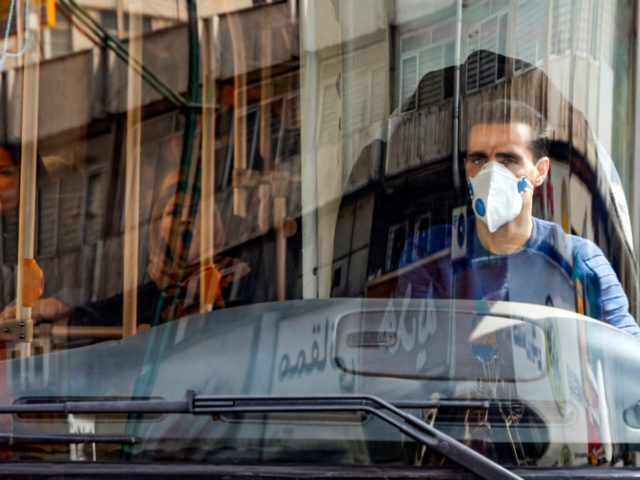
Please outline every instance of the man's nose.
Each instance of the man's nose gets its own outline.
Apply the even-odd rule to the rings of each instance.
[[[487,163],[493,161],[497,162],[498,161],[501,159],[498,157],[496,152],[488,152],[487,155]]]

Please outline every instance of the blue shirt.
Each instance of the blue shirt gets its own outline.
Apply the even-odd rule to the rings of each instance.
[[[579,312],[608,323],[640,338],[640,328],[630,314],[627,297],[612,267],[598,246],[584,238],[565,234],[559,225],[534,218],[531,237],[523,248],[511,254],[492,254],[482,246],[475,231],[475,219],[470,219],[453,230],[451,226],[439,226],[429,229],[415,244],[408,242],[401,263],[405,265],[420,260],[419,266],[410,269],[400,277],[397,295],[421,298],[446,298],[512,301],[553,306]],[[452,253],[451,242],[458,242],[459,248]]]

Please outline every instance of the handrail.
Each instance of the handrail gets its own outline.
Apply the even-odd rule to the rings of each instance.
[[[75,18],[101,41],[107,48],[115,53],[118,58],[138,72],[142,78],[144,82],[150,86],[168,100],[176,107],[182,110],[202,110],[202,105],[190,103],[171,87],[150,70],[140,61],[130,57],[128,49],[121,40],[111,34],[96,20],[89,15],[82,7],[77,4],[75,0],[59,0],[59,3]]]

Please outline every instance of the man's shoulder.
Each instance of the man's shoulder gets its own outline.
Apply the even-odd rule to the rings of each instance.
[[[537,249],[546,250],[553,249],[573,263],[578,262],[583,262],[592,268],[594,262],[598,263],[602,260],[606,261],[603,252],[593,241],[576,235],[565,233],[562,227],[556,223],[536,218],[534,218],[535,230],[537,238],[535,242]]]
[[[562,227],[557,223],[533,217],[532,219],[534,224],[534,234],[541,240],[550,240],[556,238],[573,241],[573,238],[580,238],[573,235],[565,233]]]

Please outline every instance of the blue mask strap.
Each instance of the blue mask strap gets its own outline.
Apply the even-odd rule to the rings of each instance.
[[[532,191],[533,191],[533,187],[530,182],[529,182],[525,176],[524,176],[519,179],[517,186],[518,192],[519,193],[523,193],[528,189]]]

